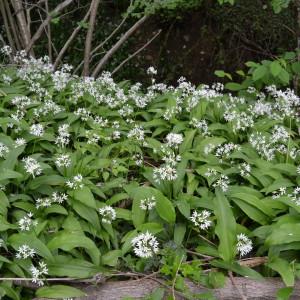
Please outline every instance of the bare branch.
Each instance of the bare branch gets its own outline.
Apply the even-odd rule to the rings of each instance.
[[[99,73],[103,67],[109,60],[111,57],[123,44],[148,18],[149,17],[145,15],[140,19],[126,32],[124,34],[116,43],[104,56],[100,61],[94,70],[92,74],[93,77],[96,77]]]
[[[90,15],[88,31],[86,37],[85,43],[84,60],[83,74],[84,76],[88,76],[89,74],[89,65],[91,52],[92,38],[93,33],[94,29],[97,12],[100,1],[101,0],[93,0],[91,4],[91,11]]]
[[[52,61],[53,56],[52,53],[52,43],[51,32],[51,28],[50,21],[47,25],[47,30],[48,46],[48,54],[50,61],[51,63]],[[47,12],[47,15],[49,15],[49,9],[48,0],[46,0],[45,3],[45,8]]]
[[[96,47],[92,50],[90,58],[90,62],[92,61],[94,57],[96,57],[100,53],[96,53],[99,49],[103,47],[115,34],[122,26],[125,22],[128,16],[128,14],[126,14],[126,15],[121,22],[113,31],[107,38]],[[75,75],[77,71],[80,70],[81,66],[83,65],[84,61],[82,60],[79,65],[78,65],[74,71]],[[103,54],[102,51],[100,54]],[[105,51],[104,52],[105,54]]]
[[[31,49],[34,44],[40,37],[41,36],[44,29],[47,26],[54,16],[55,16],[66,7],[72,3],[74,1],[72,0],[66,0],[61,3],[52,11],[50,13],[39,27],[33,36],[29,43],[25,49],[26,52],[28,53]]]
[[[30,33],[28,30],[26,19],[25,17],[23,5],[21,0],[11,0],[12,4],[16,14],[19,26],[19,28],[21,35],[21,41],[23,42],[23,46],[26,50],[27,49],[29,44],[30,44],[30,40],[31,38]],[[34,52],[32,51],[30,51],[31,55],[34,56]],[[31,50],[31,47],[30,47],[27,52],[29,52],[29,50]]]
[[[149,41],[136,51],[124,60],[113,70],[112,75],[116,73],[120,69],[129,61],[137,55],[149,45],[161,32],[162,30],[160,29]]]
[[[72,33],[70,37],[68,39],[63,47],[60,51],[56,59],[54,64],[54,68],[57,68],[58,65],[66,51],[78,33],[82,27],[81,25],[78,25]],[[81,22],[86,22],[89,16],[91,10],[91,6],[90,8],[84,17]]]

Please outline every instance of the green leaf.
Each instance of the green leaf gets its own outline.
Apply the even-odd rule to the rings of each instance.
[[[40,176],[31,180],[28,186],[29,189],[34,190],[43,185],[52,185],[54,186],[61,185],[61,186],[65,184],[65,180],[62,176],[56,175],[43,175],[45,176]]]
[[[14,234],[9,237],[8,241],[11,246],[16,250],[21,246],[25,244],[30,246],[30,247],[34,248],[38,255],[39,255],[50,261],[53,261],[53,256],[51,252],[45,244],[33,234],[31,233],[17,233],[19,234]]]
[[[287,224],[283,224],[278,227],[275,227],[274,229],[266,240],[266,245],[270,246],[273,245],[287,244],[289,243],[296,242],[300,241],[300,224],[288,223]]]
[[[75,232],[64,230],[61,231],[56,233],[54,236],[47,245],[50,250],[61,249],[68,252],[75,248],[85,248],[87,252],[90,256],[93,262],[97,265],[99,264],[100,260],[100,253],[97,247],[93,241],[85,236],[84,234],[77,232]]]
[[[183,223],[177,223],[176,225],[175,223],[174,234],[174,239],[175,243],[179,246],[183,244],[182,243],[184,239],[186,231],[186,225]]]
[[[292,294],[294,289],[291,287],[284,287],[286,288],[281,288],[277,291],[276,296],[276,300],[289,300],[289,299]]]
[[[99,216],[95,209],[85,205],[82,203],[78,201],[73,200],[72,204],[73,208],[77,213],[80,216],[84,219],[88,221],[91,225],[95,227],[96,230],[100,230],[100,227]]]
[[[60,255],[56,255],[55,257],[55,261],[53,262],[48,263],[49,275],[54,276],[67,277],[84,278],[88,278],[93,276],[97,273],[99,272],[99,268],[95,267],[95,265],[85,260],[79,259],[73,259],[69,257]]]
[[[279,62],[280,61],[274,61],[270,64],[270,68],[271,74],[275,77],[277,77],[282,70],[283,70]]]
[[[253,73],[253,80],[256,81],[260,80],[261,79],[267,74],[268,70],[266,66],[262,65],[261,65],[255,69]]]
[[[36,295],[37,297],[58,299],[72,297],[80,297],[85,296],[87,295],[80,290],[76,288],[68,286],[62,285],[54,285],[50,287],[44,287],[40,288],[36,291]]]
[[[224,195],[225,194],[218,189],[216,191],[216,196],[213,201],[214,201],[214,210],[217,221],[217,224],[215,230],[220,242],[218,249],[220,257],[225,261],[229,262],[233,260],[235,256],[236,231],[236,225],[232,210],[227,199]]]
[[[273,257],[266,265],[280,274],[286,286],[294,286],[294,277],[295,277],[293,269],[291,265],[285,260],[281,258],[277,257]]]
[[[175,223],[176,217],[176,215],[174,207],[171,201],[166,197],[159,191],[158,190],[154,190],[154,194],[156,198],[156,204],[155,208],[159,216],[164,220],[171,224]]]
[[[225,88],[232,91],[238,91],[244,88],[243,87],[241,84],[240,84],[232,82],[225,84]]]
[[[122,251],[120,250],[113,250],[108,252],[101,257],[102,264],[114,267],[117,265],[119,257],[123,256],[122,255]]]
[[[80,189],[76,189],[75,191],[70,191],[69,194],[82,203],[87,206],[92,208],[96,209],[96,203],[93,195],[91,191],[88,187],[84,186],[84,187]]]

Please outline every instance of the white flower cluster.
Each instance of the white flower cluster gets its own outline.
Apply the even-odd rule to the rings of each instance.
[[[173,133],[169,133],[166,137],[167,142],[166,143],[168,146],[172,148],[172,147],[177,148],[178,148],[179,145],[183,142],[183,138],[182,134]]]
[[[240,175],[244,177],[246,177],[250,176],[251,168],[251,167],[248,163],[244,162],[239,165]]]
[[[9,151],[9,148],[7,146],[0,142],[0,158],[4,157]]]
[[[54,192],[53,192],[51,196],[52,197],[38,198],[36,199],[36,203],[35,205],[37,209],[41,208],[45,208],[49,207],[54,203],[62,204],[64,202],[68,199],[68,195],[64,193]]]
[[[44,133],[44,128],[42,124],[33,124],[32,126],[31,124],[30,130],[30,134],[34,135],[38,137],[42,137]]]
[[[101,219],[103,223],[111,224],[114,219],[115,221],[116,217],[116,212],[114,208],[110,206],[107,205],[99,209],[99,213],[102,217],[102,219]]]
[[[253,247],[252,241],[245,235],[245,234],[241,233],[237,235],[237,245],[236,245],[238,253],[241,255],[239,256],[244,256],[248,254],[248,253],[252,251]]]
[[[72,179],[67,181],[66,183],[67,187],[68,187],[74,190],[78,189],[82,189],[84,185],[83,182],[83,178],[81,174],[74,175]]]
[[[159,244],[155,236],[150,233],[148,231],[145,233],[140,233],[139,235],[132,239],[131,243],[134,248],[133,249],[134,253],[139,257],[143,258],[147,258],[151,257],[155,254],[157,254],[159,250],[158,245],[159,247]]]
[[[17,249],[16,258],[18,259],[22,259],[33,258],[36,253],[36,251],[32,248],[25,244],[23,244]]]
[[[55,140],[55,144],[59,145],[60,147],[64,147],[69,144],[70,140],[70,136],[69,129],[70,125],[68,124],[63,124],[59,126],[58,131],[58,135]]]
[[[70,166],[71,164],[71,159],[69,154],[62,154],[58,155],[55,159],[55,164],[59,167],[66,167],[66,168]]]
[[[42,169],[40,164],[39,164],[37,160],[31,157],[25,157],[27,158],[23,158],[24,166],[26,172],[30,174],[34,177],[40,175],[42,173]]]
[[[31,227],[36,227],[38,225],[38,221],[32,219],[33,215],[33,213],[29,212],[31,213],[27,213],[27,215],[23,216],[18,222],[19,227],[21,231],[29,231],[33,228]]]
[[[194,211],[193,211],[192,215],[190,218],[190,219],[194,224],[196,226],[203,230],[207,229],[212,225],[212,221],[209,219],[211,215],[210,211],[204,210],[200,212]]]
[[[228,189],[230,182],[229,177],[225,175],[222,174],[219,179],[214,182],[213,187],[215,188],[219,188],[224,192],[226,192]]]
[[[146,198],[141,200],[140,204],[140,208],[143,210],[152,210],[156,205],[156,198],[153,196]]]
[[[42,278],[43,275],[47,275],[48,273],[48,268],[46,264],[42,261],[39,261],[37,266],[31,265],[30,270],[30,271],[32,275],[32,282],[38,284],[38,286],[43,286],[44,284],[44,282]]]

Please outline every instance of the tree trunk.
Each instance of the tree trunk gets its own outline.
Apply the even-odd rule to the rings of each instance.
[[[200,293],[205,293],[212,291],[215,297],[220,300],[241,300],[241,292],[247,300],[275,300],[276,296],[277,290],[284,287],[283,282],[278,278],[270,278],[260,281],[239,277],[234,277],[234,285],[231,280],[227,279],[226,284],[223,288],[211,290],[197,285],[189,281],[185,281],[189,287],[191,292],[195,294]],[[126,297],[130,297],[134,299],[140,299],[151,293],[151,292],[160,287],[165,287],[150,277],[146,279],[120,281],[109,281],[97,286],[89,286],[82,289],[87,293],[87,297],[75,298],[72,299],[97,300],[120,300]],[[294,291],[289,300],[295,300],[300,299],[300,281],[295,283]],[[178,294],[176,296],[176,300],[186,299],[182,296]],[[40,297],[33,300],[42,300]]]

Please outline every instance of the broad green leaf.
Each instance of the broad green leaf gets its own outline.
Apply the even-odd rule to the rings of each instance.
[[[122,255],[122,251],[120,250],[113,250],[108,252],[101,257],[101,260],[102,264],[114,267],[118,264],[118,260]]]
[[[281,258],[277,257],[273,257],[272,259],[268,261],[267,266],[274,270],[280,274],[286,286],[294,286],[294,277],[295,277],[293,269],[291,265],[285,260]]]
[[[284,287],[286,288],[281,288],[277,291],[276,296],[276,300],[289,300],[291,295],[292,295],[294,289],[291,287]]]
[[[50,261],[53,261],[53,256],[49,248],[38,238],[35,235],[31,233],[17,233],[19,234],[14,234],[9,237],[8,241],[11,246],[16,250],[21,246],[25,244],[33,248],[37,253],[39,255]]]
[[[64,285],[54,285],[52,286],[39,288],[36,292],[36,296],[38,297],[47,298],[58,299],[74,297],[80,297],[85,296],[87,295],[80,290],[76,288]]]
[[[98,265],[100,261],[100,253],[94,242],[83,234],[82,233],[63,230],[56,233],[54,236],[47,245],[50,250],[61,249],[69,253],[72,249],[77,248],[85,248],[87,252],[90,256],[94,264]]]
[[[80,189],[76,189],[75,191],[70,191],[69,194],[82,203],[87,206],[92,208],[96,209],[96,203],[93,195],[91,191],[88,187],[84,186],[84,187]]]
[[[215,231],[220,241],[218,249],[220,257],[225,261],[229,262],[232,261],[235,256],[236,232],[236,225],[232,210],[227,199],[224,195],[225,194],[218,189],[216,191],[216,196],[213,201],[214,201],[214,210],[217,221],[217,225],[216,226]]]

